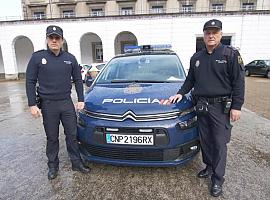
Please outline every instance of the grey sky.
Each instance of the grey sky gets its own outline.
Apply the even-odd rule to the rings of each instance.
[[[22,16],[21,0],[1,0],[0,13],[0,20],[4,21],[2,20],[6,19],[7,20],[16,19],[20,19],[20,16]]]

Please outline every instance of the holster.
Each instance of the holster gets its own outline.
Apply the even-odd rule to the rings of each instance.
[[[207,101],[200,98],[199,98],[195,106],[196,114],[199,115],[203,115],[208,114],[208,103]]]

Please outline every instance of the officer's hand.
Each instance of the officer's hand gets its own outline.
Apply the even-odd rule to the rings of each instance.
[[[241,115],[241,111],[239,110],[231,109],[230,114],[230,118],[233,122],[239,120]]]
[[[30,106],[30,110],[31,114],[34,118],[38,118],[38,117],[42,116],[40,109],[36,106]]]
[[[181,101],[182,97],[182,95],[181,94],[177,94],[175,95],[170,97],[169,100],[170,103],[175,103]]]
[[[76,109],[78,110],[82,110],[84,108],[85,104],[84,102],[78,102],[76,105]]]

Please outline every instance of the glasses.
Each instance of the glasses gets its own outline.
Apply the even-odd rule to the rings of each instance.
[[[51,35],[47,37],[51,40],[56,40],[58,41],[62,38],[58,36],[57,36],[53,36]]]

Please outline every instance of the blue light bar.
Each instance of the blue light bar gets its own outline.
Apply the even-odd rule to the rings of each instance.
[[[171,50],[172,46],[171,44],[159,44],[155,45],[146,45],[136,46],[138,45],[130,46],[128,45],[124,46],[124,53],[142,52],[145,51],[158,51]]]

